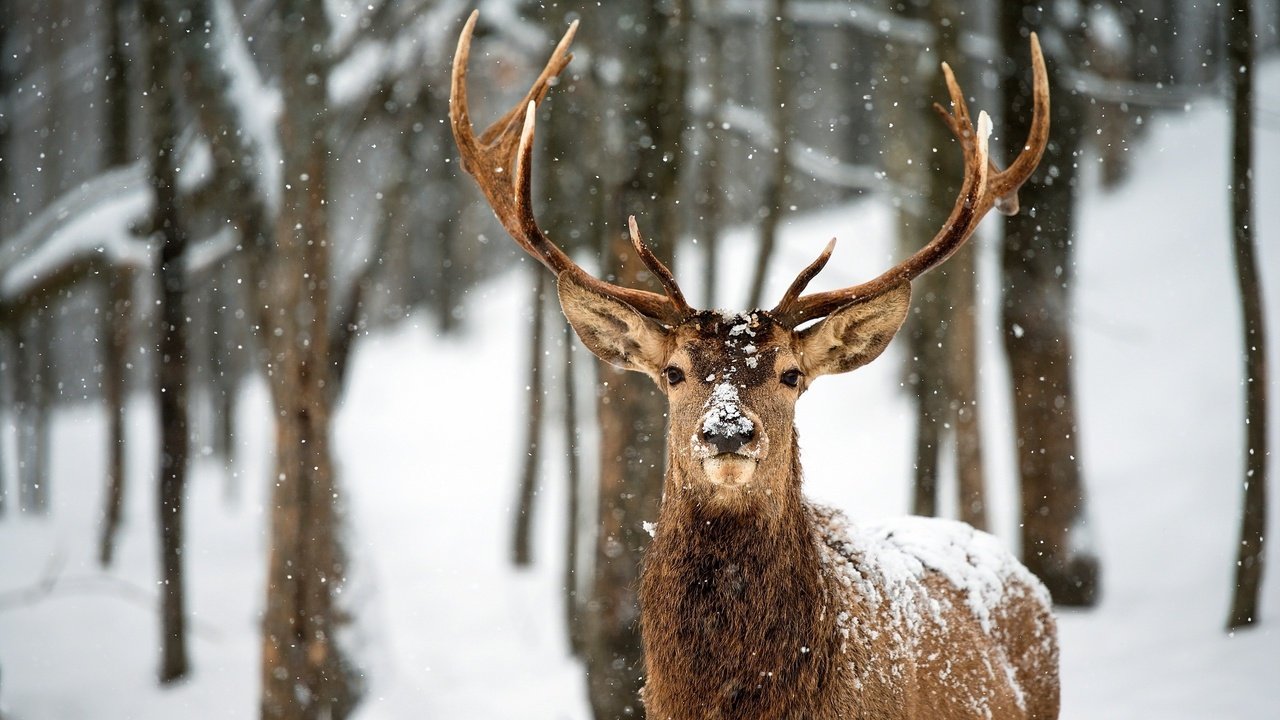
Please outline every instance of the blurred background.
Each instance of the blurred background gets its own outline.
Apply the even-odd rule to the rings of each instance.
[[[961,151],[930,106],[948,99],[938,64],[953,66],[973,108],[993,116],[993,158],[1002,163],[1020,151],[1030,118],[1030,31],[1046,51],[1053,106],[1050,144],[1013,217],[991,216],[964,250],[915,284],[912,316],[884,359],[854,375],[817,382],[798,410],[808,493],[865,520],[905,513],[956,517],[998,535],[1048,585],[1060,610],[1065,718],[1272,718],[1280,705],[1277,560],[1263,552],[1266,519],[1277,517],[1275,408],[1280,302],[1280,1],[1131,1],[612,0],[608,3],[408,0],[0,0],[0,718],[642,718],[635,588],[665,466],[664,402],[647,381],[597,364],[563,323],[549,275],[511,242],[458,162],[448,123],[450,64],[463,20],[480,9],[470,64],[471,112],[478,132],[521,98],[571,20],[581,22],[571,62],[541,108],[534,186],[541,227],[586,268],[623,285],[655,283],[628,252],[626,216],[633,213],[695,306],[768,308],[832,235],[841,243],[816,289],[845,286],[874,276],[925,243],[944,225],[961,181]]]

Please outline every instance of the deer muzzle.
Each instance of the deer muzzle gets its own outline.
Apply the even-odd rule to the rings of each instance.
[[[734,387],[725,382],[715,388],[698,425],[698,430],[691,439],[694,455],[701,461],[708,480],[715,485],[739,486],[747,484],[751,479],[759,462],[767,454],[768,442],[758,416],[742,405]]]

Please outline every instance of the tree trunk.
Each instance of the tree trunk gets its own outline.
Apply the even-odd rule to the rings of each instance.
[[[723,155],[723,135],[718,118],[726,99],[725,84],[721,60],[724,29],[720,28],[708,1],[698,4],[697,23],[704,31],[706,48],[700,84],[705,85],[710,96],[704,117],[698,118],[699,149],[701,156],[695,170],[698,180],[694,189],[698,224],[695,236],[703,243],[703,308],[717,307],[720,240],[724,213],[726,179],[722,171]]]
[[[18,311],[21,316],[16,333],[15,362],[14,374],[16,378],[14,410],[17,435],[16,456],[18,471],[18,510],[24,514],[45,514],[48,510],[48,473],[50,406],[53,398],[49,383],[53,365],[50,321],[41,317],[45,311],[28,303]]]
[[[530,306],[532,315],[530,334],[525,439],[516,509],[512,551],[514,564],[521,568],[532,563],[531,541],[530,537],[538,484],[539,456],[543,423],[542,399],[544,392],[542,373],[545,340],[544,297],[549,287],[547,271],[538,263],[526,264],[534,275],[533,298]]]
[[[1018,467],[1021,483],[1022,552],[1024,564],[1043,580],[1057,603],[1075,606],[1093,605],[1098,595],[1099,563],[1087,541],[1087,521],[1071,366],[1073,355],[1070,319],[1077,161],[1083,107],[1081,96],[1065,91],[1072,85],[1051,45],[1047,59],[1050,86],[1058,88],[1052,104],[1052,136],[1038,169],[1022,190],[1022,212],[1006,221],[1002,268],[1002,312],[1005,348],[1011,373]],[[1061,35],[1066,43],[1077,39],[1078,27],[1048,28],[1059,19],[1051,5],[1001,4],[1000,31],[1007,57],[1026,58],[1028,31],[1040,28]],[[1025,63],[1017,63],[1018,72],[1003,79],[1005,138],[1024,138],[1029,124],[1031,95]]]
[[[331,376],[329,358],[329,236],[327,192],[328,166],[326,91],[330,63],[326,48],[329,26],[322,0],[287,0],[281,3],[283,113],[280,124],[284,184],[263,307],[272,396],[276,414],[276,462],[263,641],[261,718],[274,720],[347,718],[361,691],[336,636],[346,619],[337,605],[346,565],[339,538],[338,490],[330,449]]]
[[[106,337],[102,355],[102,386],[108,419],[108,445],[107,488],[102,529],[99,546],[99,563],[105,567],[110,566],[113,560],[117,533],[122,520],[126,481],[125,450],[125,405],[127,389],[127,376],[125,370],[129,341],[130,312],[132,301],[133,274],[124,268],[111,271],[107,283],[103,333]]]
[[[12,371],[11,352],[8,341],[7,314],[8,308],[0,303],[0,414],[4,413],[10,403],[5,391],[9,384],[7,379]],[[8,492],[6,452],[9,440],[9,431],[8,424],[0,424],[0,519],[3,519],[8,509]],[[0,52],[4,44],[0,41]],[[1,153],[4,147],[0,146]]]
[[[563,427],[566,445],[567,483],[567,518],[565,530],[565,564],[564,581],[566,626],[570,649],[575,656],[581,656],[584,649],[584,634],[583,607],[579,569],[580,564],[579,553],[581,525],[581,469],[579,425],[577,410],[577,384],[573,362],[575,338],[571,326],[565,321],[562,325],[563,331],[563,372],[564,400]]]
[[[888,123],[897,130],[888,139],[889,166],[898,187],[918,189],[916,194],[902,199],[898,209],[899,255],[906,256],[923,247],[946,222],[963,172],[963,158],[948,130],[930,109],[931,102],[945,92],[938,63],[957,57],[956,26],[960,16],[952,2],[941,2],[928,7],[896,6],[896,11],[913,20],[928,19],[938,33],[934,56],[921,63],[919,47],[896,41],[889,43],[888,73],[890,96],[885,113]],[[913,390],[916,414],[915,456],[911,513],[930,516],[938,515],[938,481],[941,448],[947,437],[946,427],[954,420],[950,382],[954,353],[951,332],[955,318],[951,294],[958,283],[973,282],[972,276],[954,267],[955,259],[914,281],[912,307],[902,331],[907,340],[906,384]]]
[[[113,562],[116,537],[122,518],[125,490],[125,403],[127,391],[127,378],[125,371],[133,277],[126,269],[116,269],[108,273],[102,330],[106,341],[102,345],[102,391],[108,419],[108,441],[107,484],[98,562],[105,568]],[[122,26],[123,0],[110,0],[106,4],[107,25],[104,111],[106,124],[103,161],[106,167],[121,167],[131,160],[130,150],[128,65]]]
[[[948,353],[948,385],[956,461],[959,519],[979,529],[987,530],[984,471],[978,392],[979,345],[977,334],[976,271],[976,237],[972,239],[949,260],[948,292],[951,320]]]
[[[168,683],[185,677],[189,671],[184,593],[183,548],[184,500],[189,450],[187,407],[187,326],[184,306],[186,283],[183,261],[186,239],[177,217],[174,94],[168,72],[173,60],[169,34],[170,22],[162,0],[143,0],[141,7],[148,38],[147,55],[151,72],[149,98],[152,163],[151,182],[155,198],[152,227],[161,240],[159,267],[157,373],[159,396],[159,420],[161,428],[158,522],[160,537],[162,590],[161,601],[161,682]]]
[[[5,342],[11,337],[12,307],[5,303],[0,303],[0,413],[8,406],[11,411],[15,410],[10,404],[11,398],[4,395],[5,386],[12,385],[6,379],[14,377],[13,354],[18,348],[16,337],[11,345]],[[8,97],[15,83],[10,66],[12,54],[9,50],[10,28],[13,20],[10,14],[0,14],[0,97]],[[11,230],[7,226],[11,196],[9,162],[0,162],[0,234],[6,234]],[[3,517],[9,505],[9,499],[6,470],[8,466],[5,453],[8,447],[9,429],[0,424],[0,517]],[[0,120],[0,158],[12,158],[10,149],[12,121],[7,117]]]
[[[591,703],[596,720],[644,717],[638,694],[642,684],[643,660],[639,635],[636,591],[642,554],[650,539],[640,523],[657,518],[665,461],[665,403],[647,378],[601,364],[598,409],[601,443],[599,520],[585,657]],[[677,177],[683,156],[680,147],[684,127],[685,43],[686,12],[683,1],[656,3],[628,0],[597,7],[594,25],[607,35],[595,45],[605,53],[619,53],[618,61],[627,68],[616,87],[606,89],[601,102],[626,114],[619,130],[623,141],[606,165],[623,175],[608,180],[605,208],[611,208],[604,231],[606,239],[602,261],[606,276],[619,284],[662,292],[634,254],[625,227],[627,215],[635,213],[646,236],[656,239],[654,251],[669,264],[679,232]],[[632,23],[618,22],[628,16]]]
[[[544,159],[534,163],[539,176],[534,183],[534,190],[545,188],[539,200],[546,200],[538,211],[547,235],[569,254],[580,251],[585,244],[595,250],[595,244],[587,241],[606,225],[598,177],[580,169],[603,167],[599,113],[601,109],[600,92],[589,79],[585,83],[572,65],[547,99],[542,114],[554,120],[538,125]],[[562,331],[561,381],[564,409],[562,426],[566,444],[567,517],[564,532],[564,607],[567,639],[574,656],[582,657],[585,650],[588,565],[580,551],[592,537],[592,525],[582,523],[581,493],[583,480],[580,431],[577,403],[577,375],[574,364],[576,336],[560,312],[553,285],[544,298]],[[543,20],[549,34],[559,37],[569,21],[563,8],[547,9]],[[548,387],[554,383],[554,378],[548,378]]]
[[[1233,220],[1233,243],[1243,318],[1246,402],[1246,436],[1243,511],[1235,577],[1235,584],[1228,627],[1233,630],[1257,622],[1264,558],[1264,537],[1266,528],[1268,441],[1267,427],[1268,383],[1264,310],[1254,245],[1252,163],[1253,27],[1249,0],[1232,0],[1228,6],[1228,54],[1227,71],[1233,88],[1231,205]]]
[[[787,89],[789,77],[787,66],[788,51],[794,36],[794,29],[790,21],[786,19],[786,0],[770,0],[769,11],[765,17],[765,23],[769,30],[769,76],[771,80],[769,103],[765,112],[773,133],[774,147],[759,148],[770,159],[764,177],[761,204],[760,242],[746,306],[751,309],[760,307],[769,265],[776,246],[778,228],[783,209],[782,205],[788,169],[786,157],[791,124]]]

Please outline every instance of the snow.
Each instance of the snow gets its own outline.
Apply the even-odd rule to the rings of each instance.
[[[226,73],[230,83],[229,96],[239,118],[238,126],[246,131],[256,164],[253,177],[258,178],[256,191],[267,200],[268,209],[273,210],[278,207],[280,200],[282,154],[276,130],[283,104],[279,89],[266,85],[253,59],[236,13],[229,0],[214,0],[215,21],[210,30],[210,41],[222,63],[221,70]]]
[[[1227,229],[1227,117],[1220,104],[1206,102],[1182,116],[1157,116],[1133,154],[1135,176],[1111,195],[1086,192],[1078,245],[1075,325],[1082,456],[1092,515],[1087,527],[1102,558],[1103,600],[1093,611],[1059,611],[1065,719],[1270,719],[1280,701],[1280,551],[1268,554],[1260,626],[1229,635],[1224,629],[1238,528],[1243,444],[1240,327]],[[497,283],[472,290],[468,335],[444,342],[416,319],[363,341],[352,360],[351,381],[336,419],[335,444],[352,529],[352,560],[366,577],[361,628],[372,664],[362,720],[424,716],[494,720],[528,716],[585,720],[588,714],[582,668],[568,656],[561,617],[562,438],[554,438],[537,512],[534,568],[517,572],[506,561],[520,437],[522,329],[528,273],[513,272]],[[266,389],[256,381],[239,397],[240,432],[233,477],[209,455],[197,461],[191,480],[188,555],[194,676],[167,690],[156,686],[155,414],[148,399],[134,396],[129,409],[130,490],[117,567],[103,574],[94,563],[105,449],[105,416],[97,406],[62,407],[55,415],[52,466],[53,515],[47,519],[6,515],[0,522],[0,715],[17,719],[132,718],[246,718],[256,714],[270,438]],[[899,388],[898,345],[888,356],[850,376],[818,380],[798,406],[808,493],[862,522],[901,514],[907,505],[912,413]],[[892,260],[888,203],[838,208],[791,218],[783,225],[771,287],[778,293],[832,231],[855,239],[815,282],[819,290],[870,278]],[[1007,548],[1017,538],[1007,385],[998,335],[983,322],[982,373],[994,531]],[[1280,203],[1280,134],[1260,126],[1256,159],[1260,266],[1269,309],[1280,308]],[[745,229],[726,242],[725,297],[740,297],[753,252]],[[1280,398],[1280,312],[1269,312],[1273,395]],[[996,317],[996,288],[983,281],[983,317]],[[981,272],[992,278],[998,249],[984,241]],[[1259,73],[1259,87],[1280,88],[1280,64]],[[682,278],[700,278],[696,254],[678,262]],[[52,572],[59,580],[48,594],[24,594]],[[224,500],[228,481],[242,487],[238,503]],[[1280,448],[1280,417],[1273,415],[1272,446]],[[1280,517],[1280,493],[1271,493],[1270,517]]]
[[[708,435],[724,437],[732,437],[745,434],[752,430],[752,424],[742,413],[740,407],[741,401],[736,387],[728,382],[723,382],[714,386],[706,403],[707,411],[703,418],[702,432]]]
[[[11,299],[26,293],[40,280],[56,269],[74,260],[87,261],[101,254],[106,264],[147,267],[150,261],[148,246],[133,237],[129,227],[149,212],[152,196],[144,164],[134,164],[105,172],[61,196],[29,222],[0,248],[0,297]]]

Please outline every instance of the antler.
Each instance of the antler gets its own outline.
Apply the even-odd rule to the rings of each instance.
[[[826,316],[844,305],[869,299],[918,276],[947,259],[970,237],[983,217],[993,207],[1010,216],[1018,211],[1017,192],[1038,165],[1048,140],[1049,120],[1049,96],[1047,75],[1037,35],[1033,32],[1030,38],[1033,73],[1034,106],[1032,123],[1024,149],[1003,172],[988,158],[987,143],[992,124],[984,111],[980,113],[975,131],[964,96],[949,66],[944,62],[942,68],[952,102],[951,113],[935,102],[934,107],[962,145],[965,161],[965,174],[957,201],[944,226],[927,245],[905,260],[872,280],[847,288],[801,296],[804,288],[825,264],[833,248],[830,243],[820,257],[799,275],[770,314],[784,326],[794,327],[809,320]]]
[[[667,295],[613,285],[591,276],[558,247],[549,241],[538,225],[532,209],[530,172],[537,105],[545,98],[552,82],[573,58],[568,51],[578,25],[576,19],[569,27],[542,71],[522,100],[476,137],[470,120],[466,81],[471,40],[479,11],[473,11],[462,30],[453,63],[450,105],[450,122],[464,170],[474,178],[501,223],[518,245],[558,276],[568,273],[588,288],[627,303],[644,315],[668,324],[676,324],[693,313],[676,285],[671,273],[642,241],[633,216],[629,221],[632,239],[640,258],[666,289]]]

